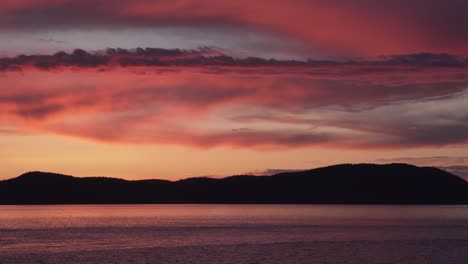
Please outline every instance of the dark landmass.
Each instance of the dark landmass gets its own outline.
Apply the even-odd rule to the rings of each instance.
[[[191,178],[174,182],[165,180],[144,180],[130,181],[116,178],[96,177],[81,178],[58,174],[39,172],[30,172],[13,179],[0,181],[0,204],[121,204],[144,203],[204,203],[249,204],[254,203],[283,204],[287,203],[296,204],[468,204],[468,182],[457,176],[433,167],[420,167],[404,164],[377,165],[373,164],[343,164],[304,171],[283,173],[267,176],[255,176],[247,175],[233,176],[221,179],[203,178]]]

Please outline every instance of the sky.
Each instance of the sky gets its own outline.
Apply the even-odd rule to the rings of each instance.
[[[131,179],[157,178],[174,180],[194,176],[217,177],[248,173],[263,175],[278,171],[307,169],[341,163],[384,163],[401,162],[424,166],[436,166],[468,178],[468,26],[468,2],[464,0],[352,0],[259,0],[255,1],[189,0],[2,0],[0,7],[0,178],[11,178],[28,171],[39,170],[82,176],[110,176]]]

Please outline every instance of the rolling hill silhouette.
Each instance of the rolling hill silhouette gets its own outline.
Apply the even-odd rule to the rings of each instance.
[[[373,164],[343,164],[304,171],[283,173],[267,176],[252,176],[248,175],[234,176],[221,179],[203,178],[191,178],[177,181],[157,180],[142,180],[132,181],[114,178],[98,177],[81,178],[58,174],[39,172],[30,172],[13,179],[0,181],[0,204],[104,204],[157,203],[266,203],[357,204],[468,204],[468,182],[452,174],[433,167],[420,167],[404,164],[377,165]]]

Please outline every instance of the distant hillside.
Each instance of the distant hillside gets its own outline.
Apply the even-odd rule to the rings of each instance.
[[[174,182],[163,180],[149,180],[131,181],[113,178],[97,177],[81,178],[58,174],[39,172],[30,172],[13,179],[0,181],[0,204],[91,204],[142,203],[298,203],[325,204],[468,204],[468,183],[459,177],[439,169],[430,167],[420,167],[404,164],[377,165],[373,164],[344,164],[297,172],[282,173],[270,176],[233,176],[221,179],[203,178],[191,178]]]

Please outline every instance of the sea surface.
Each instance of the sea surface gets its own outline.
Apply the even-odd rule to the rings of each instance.
[[[380,263],[468,264],[468,206],[351,206],[329,205],[63,205],[50,206],[0,206],[0,263],[199,263],[320,263],[365,264]]]

